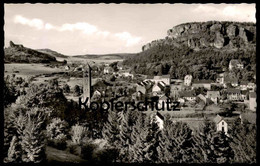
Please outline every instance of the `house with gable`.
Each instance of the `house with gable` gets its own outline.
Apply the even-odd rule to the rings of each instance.
[[[227,136],[228,134],[228,123],[226,119],[225,121],[225,118],[219,115],[217,115],[213,120],[216,125],[216,129],[217,131],[221,131],[225,133]]]
[[[220,92],[218,91],[207,91],[207,96],[206,94],[207,98],[209,98],[212,102],[213,100],[214,104],[218,104],[218,102],[220,98]]]
[[[198,87],[204,88],[208,90],[212,89],[211,88],[211,84],[214,82],[210,80],[194,80],[192,84],[192,88],[200,88]]]
[[[234,68],[239,69],[243,69],[244,67],[243,63],[242,63],[237,59],[232,59],[231,61],[230,59],[229,66],[229,70],[233,70]]]
[[[180,97],[188,101],[194,102],[195,101],[197,96],[196,97],[195,91],[191,90],[192,91],[182,91],[179,93]]]

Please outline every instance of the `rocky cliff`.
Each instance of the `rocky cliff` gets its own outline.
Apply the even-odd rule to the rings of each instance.
[[[208,48],[212,47],[218,49],[233,49],[251,47],[250,44],[255,46],[256,42],[256,24],[252,23],[226,22],[210,21],[208,22],[201,22],[187,23],[175,26],[167,31],[167,36],[163,39],[153,41],[143,46],[142,49],[144,51],[152,47],[160,45],[171,45],[174,47],[179,47],[185,45],[194,50],[199,50],[204,48]]]

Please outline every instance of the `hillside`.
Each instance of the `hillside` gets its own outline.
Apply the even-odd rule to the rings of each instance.
[[[239,76],[241,79],[250,80],[255,71],[256,59],[256,28],[255,24],[251,23],[216,22],[210,21],[211,22],[195,23],[189,23],[178,25],[167,31],[167,35],[165,39],[156,40],[143,46],[143,51],[133,56],[127,58],[123,63],[132,68],[132,72],[141,74],[152,75],[170,74],[174,78],[182,79],[187,74],[192,74],[195,79],[210,79],[215,80],[217,73],[228,68],[229,61],[232,59],[239,59],[244,65],[245,69],[243,76]]]
[[[25,47],[22,45],[15,44],[11,41],[10,40],[10,45],[9,47],[4,49],[5,56],[4,59],[5,62],[25,63],[45,63],[56,62],[56,58],[53,56],[49,54],[41,52]]]
[[[112,59],[124,59],[130,56],[134,55],[136,54],[126,53],[117,53],[113,54],[90,54],[82,55],[78,55],[72,56],[77,58],[92,59],[103,59],[103,60],[107,59],[111,60]]]
[[[67,58],[67,56],[57,52],[50,49],[46,49],[48,48],[44,49],[37,49],[37,51],[47,54],[48,54],[54,57],[65,58]]]

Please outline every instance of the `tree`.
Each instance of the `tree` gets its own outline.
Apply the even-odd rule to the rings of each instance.
[[[256,163],[256,125],[254,124],[247,123],[245,122],[241,123],[241,119],[239,118],[237,118],[232,124],[231,126],[232,130],[231,129],[230,136],[232,137],[232,141],[230,142],[230,146],[231,146],[234,152],[234,158],[233,162],[240,163]]]
[[[23,161],[26,162],[32,162],[37,163],[42,162],[46,160],[45,149],[45,136],[43,132],[44,125],[45,119],[45,113],[40,109],[36,107],[29,110],[26,115],[27,120],[27,124],[23,132],[21,145],[24,152]]]
[[[216,158],[214,154],[214,152],[211,148],[211,140],[216,130],[215,131],[215,127],[214,123],[209,120],[210,119],[205,118],[202,125],[200,126],[200,130],[197,132],[196,133],[194,137],[195,147],[194,151],[195,149],[196,156],[198,160],[197,161],[201,163],[216,163]]]
[[[152,121],[149,125],[148,123],[148,134],[146,138],[146,142],[144,150],[145,154],[144,157],[144,162],[153,163],[157,163],[159,160],[159,156],[158,151],[159,143],[161,135],[162,134],[160,129],[159,128],[158,124],[153,120]]]
[[[77,85],[75,85],[73,91],[73,92],[75,96],[79,96],[81,92],[80,87]]]
[[[214,149],[214,154],[217,163],[229,163],[233,160],[234,156],[234,153],[230,145],[230,138],[225,135],[225,132],[221,132],[223,131],[219,132],[216,132],[212,138],[211,143],[212,144],[211,147],[213,151]]]
[[[66,83],[63,87],[63,92],[66,93],[70,93],[70,86],[67,84]]]

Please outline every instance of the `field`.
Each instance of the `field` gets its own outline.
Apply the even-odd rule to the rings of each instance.
[[[44,74],[50,74],[54,72],[62,72],[63,70],[58,68],[54,68],[48,67],[43,64],[24,64],[12,63],[10,64],[6,64],[4,65],[5,71],[5,75],[9,75],[14,74],[17,76],[25,78],[27,77],[39,75]]]

